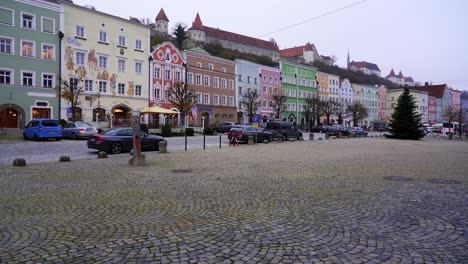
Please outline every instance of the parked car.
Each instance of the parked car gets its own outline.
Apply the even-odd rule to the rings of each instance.
[[[30,139],[38,140],[52,138],[58,141],[61,139],[62,135],[60,124],[59,120],[55,119],[34,119],[29,122],[23,131],[23,137],[25,140]]]
[[[217,133],[224,133],[229,132],[232,127],[238,125],[239,125],[239,123],[229,122],[223,122],[225,123],[220,123],[215,129]]]
[[[62,130],[62,138],[70,138],[76,140],[76,139],[85,138],[92,136],[98,133],[97,128],[87,123],[77,122],[68,122]]]
[[[230,142],[233,137],[236,137],[238,142],[247,142],[249,136],[253,136],[255,142],[263,142],[266,140],[269,142],[273,141],[274,138],[272,133],[264,130],[260,128],[256,128],[252,126],[236,126],[231,128],[231,129],[228,133],[228,138]]]
[[[266,123],[258,123],[258,128],[263,128],[264,129],[266,125]],[[255,123],[246,123],[248,124],[244,124],[247,126],[254,126]]]
[[[95,149],[100,151],[104,151],[111,154],[118,154],[124,152],[130,152],[133,148],[133,128],[119,128],[117,129],[113,129],[102,134],[98,134],[90,137],[87,142],[88,148]],[[159,151],[159,142],[166,140],[163,137],[155,135],[150,135],[142,131],[141,134],[141,150],[152,150]]]
[[[295,138],[299,140],[302,136],[303,136],[301,131],[291,122],[279,121],[271,121],[266,123],[265,131],[271,132],[276,140],[280,135],[282,138],[282,140],[286,140],[289,138]]]
[[[357,136],[361,136],[366,137],[368,134],[368,132],[359,127],[348,127],[347,129],[350,133],[351,134]]]
[[[326,133],[328,131],[328,127],[327,126],[319,125],[317,126],[311,126],[310,128],[310,132],[315,132]]]
[[[328,129],[327,134],[328,132],[330,136],[348,136],[350,135],[350,131],[349,131],[343,126],[337,125],[339,126],[335,125],[333,126],[329,126]]]

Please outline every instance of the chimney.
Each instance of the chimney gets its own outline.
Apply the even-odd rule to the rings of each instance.
[[[425,86],[428,86],[430,84],[427,82],[425,82]]]

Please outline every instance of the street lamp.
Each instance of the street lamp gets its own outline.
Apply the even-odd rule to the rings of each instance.
[[[148,69],[148,99],[149,99],[148,101],[149,105],[147,106],[151,107],[151,91],[152,87],[151,76],[152,78],[151,69],[151,62],[153,61],[153,57],[151,56],[149,56],[148,59],[149,64]]]
[[[62,59],[61,61],[62,55],[62,42],[64,35],[65,34],[61,31],[60,30],[58,34],[59,40],[59,79],[59,83],[58,102],[58,118],[60,121],[61,117],[61,91],[62,87],[61,83],[62,73]]]

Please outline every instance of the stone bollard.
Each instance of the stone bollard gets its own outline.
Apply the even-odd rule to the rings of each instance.
[[[101,150],[98,154],[98,159],[108,158],[108,156],[106,152],[102,151]]]
[[[338,132],[336,138],[340,138],[342,136],[339,134],[342,134]]]
[[[279,134],[277,136],[277,143],[282,143],[282,136],[283,135]]]
[[[66,155],[62,156],[59,158],[59,162],[69,162],[70,161],[70,157],[68,156],[64,156]]]
[[[248,136],[247,144],[249,145],[253,145],[254,143],[254,136]]]
[[[167,141],[160,141],[158,145],[159,145],[159,152],[162,153],[167,153]]]
[[[327,131],[327,133],[325,133],[325,139],[330,139],[330,135]]]
[[[309,133],[309,140],[314,140],[314,134],[313,133]]]
[[[26,163],[25,159],[21,158],[18,158],[13,161],[13,166],[17,167],[21,167],[26,166]]]

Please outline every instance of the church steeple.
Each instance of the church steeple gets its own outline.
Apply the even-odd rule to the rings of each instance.
[[[348,49],[347,62],[347,69],[349,69],[350,57],[349,51]]]

